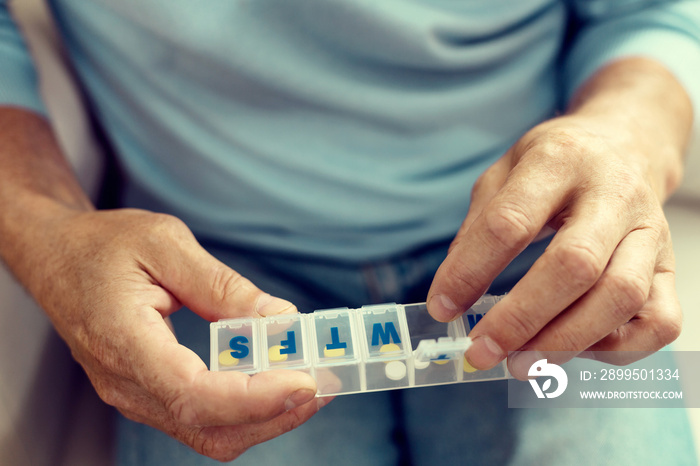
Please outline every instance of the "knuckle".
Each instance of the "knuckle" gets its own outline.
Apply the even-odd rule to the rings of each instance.
[[[109,405],[120,409],[124,409],[128,410],[132,408],[128,402],[128,398],[124,396],[122,392],[115,387],[97,381],[93,381],[93,386],[96,392],[102,401]]]
[[[575,286],[588,286],[594,283],[602,273],[607,263],[596,250],[590,242],[579,240],[553,249],[552,255],[556,265],[562,272],[564,278]]]
[[[520,310],[514,310],[515,312],[506,313],[500,316],[499,327],[499,332],[504,335],[508,335],[509,340],[517,342],[514,346],[521,346],[535,336],[540,329],[535,320],[527,317],[526,313]],[[500,346],[505,350],[516,349]]]
[[[169,214],[161,213],[152,213],[151,218],[150,225],[152,229],[157,230],[163,230],[167,231],[180,230],[184,228],[187,228],[184,222],[177,217]]]
[[[179,239],[186,237],[189,238],[192,236],[188,227],[181,219],[172,215],[161,213],[153,213],[149,215],[149,221],[143,223],[145,231],[141,232],[146,238],[152,242],[161,243],[163,238],[169,238],[171,237]]]
[[[203,455],[221,462],[232,461],[245,451],[245,448],[240,448],[240,436],[234,433],[235,442],[231,442],[223,441],[222,436],[217,434],[219,430],[215,428],[212,429],[206,428],[195,431],[195,437],[191,444],[196,451]],[[237,445],[233,448],[231,443]]]
[[[194,426],[199,424],[198,414],[193,405],[193,397],[190,391],[186,390],[176,390],[165,399],[165,408],[171,417],[177,422],[182,425],[189,426]]]
[[[586,151],[581,142],[585,137],[579,129],[568,126],[559,126],[554,128],[550,128],[544,133],[539,134],[530,144],[527,149],[535,156],[539,158],[544,157],[552,161],[561,161],[561,154],[566,154],[568,158],[583,156]]]
[[[138,398],[139,393],[137,388],[130,382],[124,380],[117,376],[109,375],[105,374],[101,371],[85,370],[95,391],[102,401],[109,405],[121,410],[133,411],[138,412],[141,408]]]
[[[665,182],[666,184],[666,192],[672,193],[676,191],[680,186],[683,179],[684,165],[682,161],[674,157],[668,158],[668,170]]]
[[[682,328],[682,319],[678,316],[665,316],[655,321],[652,326],[652,331],[658,347],[660,348],[665,346],[676,340],[680,335]]]
[[[648,196],[647,190],[643,183],[640,183],[640,177],[637,173],[625,167],[617,166],[613,173],[609,175],[608,187],[609,193],[613,200],[618,199],[624,204],[629,204],[636,205],[637,201],[641,201]]]
[[[553,336],[554,344],[551,350],[556,351],[580,351],[586,349],[590,344],[584,340],[584,336],[580,330],[581,329],[573,329],[563,328],[555,332]]]
[[[446,270],[444,275],[448,281],[451,289],[458,290],[465,293],[474,294],[480,296],[485,290],[486,285],[479,279],[479,275],[474,272],[472,268],[472,264],[463,257],[452,254],[450,266],[448,270]]]
[[[130,228],[124,229],[120,241],[128,243],[129,247],[133,245],[134,238],[135,234],[142,242],[143,253],[148,253],[155,254],[162,251],[164,247],[174,241],[190,240],[194,237],[184,222],[178,218],[172,215],[160,213],[150,213],[140,215],[132,221]]]
[[[230,303],[241,290],[250,285],[248,280],[236,272],[224,266],[220,266],[213,276],[212,284],[210,291],[212,294],[212,302],[223,307],[228,303]]]
[[[488,185],[488,181],[491,176],[491,173],[494,167],[490,167],[478,177],[472,186],[471,194],[472,200],[479,196],[484,188]]]
[[[659,205],[654,208],[660,210],[647,215],[645,219],[646,226],[645,229],[652,239],[658,244],[662,245],[671,244],[671,236],[670,227],[666,218]]]
[[[625,324],[612,331],[597,342],[591,345],[590,349],[594,351],[617,351],[628,337],[625,328]]]
[[[519,249],[523,247],[528,243],[530,239],[536,235],[540,228],[531,218],[523,206],[515,202],[504,202],[487,212],[485,218],[487,231],[490,236],[496,239],[497,242],[509,249]]]
[[[626,322],[638,311],[646,304],[651,284],[648,279],[641,274],[635,271],[629,271],[624,274],[617,274],[604,277],[605,285],[609,290],[613,307],[612,311],[617,319],[622,322]]]
[[[196,451],[203,455],[213,459],[222,460],[224,455],[219,446],[219,444],[216,440],[213,435],[209,434],[205,429],[197,429],[192,433],[193,437],[191,441],[191,444]]]
[[[472,187],[471,191],[471,195],[472,199],[478,195],[484,186],[486,182],[486,172],[484,172],[476,179]]]

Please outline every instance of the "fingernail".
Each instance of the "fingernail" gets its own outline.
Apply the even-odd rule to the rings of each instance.
[[[286,400],[284,405],[286,411],[289,411],[312,400],[315,396],[315,392],[309,389],[299,389],[291,394]]]
[[[535,362],[545,358],[544,354],[539,351],[517,351],[510,354],[508,358],[508,368],[511,374],[516,378],[520,380],[527,380],[528,378],[530,368]]]
[[[435,319],[445,322],[453,320],[458,313],[458,308],[448,296],[444,295],[435,295],[429,300],[428,306],[432,312],[431,313]]]
[[[470,365],[480,370],[487,370],[493,367],[505,358],[505,354],[498,344],[488,337],[484,335],[475,338],[466,353],[466,357]]]
[[[292,312],[296,310],[293,304],[288,301],[272,296],[266,293],[259,297],[256,303],[255,309],[258,314],[263,317],[285,313]]]

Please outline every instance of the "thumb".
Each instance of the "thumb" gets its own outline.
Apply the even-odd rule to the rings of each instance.
[[[250,281],[209,254],[196,240],[194,236],[184,224],[178,221],[181,225],[175,227],[166,241],[159,242],[157,247],[150,250],[147,271],[157,282],[181,303],[208,321],[214,321],[225,318],[252,316],[263,316],[297,312],[296,307],[288,301],[269,295],[258,288]]]

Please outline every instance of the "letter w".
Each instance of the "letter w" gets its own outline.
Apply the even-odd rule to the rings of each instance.
[[[373,324],[372,337],[372,346],[375,346],[379,344],[379,340],[381,339],[382,344],[386,344],[392,341],[397,344],[401,343],[398,333],[393,322],[386,322],[383,328],[381,323],[378,322]]]

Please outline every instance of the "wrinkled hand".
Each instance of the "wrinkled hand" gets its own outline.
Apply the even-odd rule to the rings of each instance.
[[[314,399],[316,388],[314,380],[306,374],[289,371],[273,371],[252,376],[231,372],[209,372],[199,357],[178,343],[167,323],[167,317],[184,304],[210,322],[225,317],[266,315],[297,311],[292,304],[264,293],[248,281],[206,253],[183,223],[172,217],[134,210],[75,213],[54,223],[42,248],[53,251],[42,268],[41,288],[35,292],[60,333],[86,371],[100,396],[129,418],[158,428],[205,455],[221,460],[233,459],[249,447],[291,430],[311,417],[321,406]]]
[[[682,319],[674,282],[674,259],[669,231],[661,206],[668,180],[647,154],[666,156],[666,148],[641,135],[630,136],[602,119],[573,114],[551,120],[532,129],[480,177],[473,189],[471,208],[434,280],[428,299],[428,307],[433,317],[446,322],[470,307],[502,270],[548,226],[557,231],[548,248],[510,292],[470,332],[475,344],[467,351],[467,360],[476,368],[489,369],[515,350],[557,351],[612,350],[654,351],[678,337]],[[542,355],[517,353],[509,358],[509,368],[516,376],[526,378],[528,366]]]

